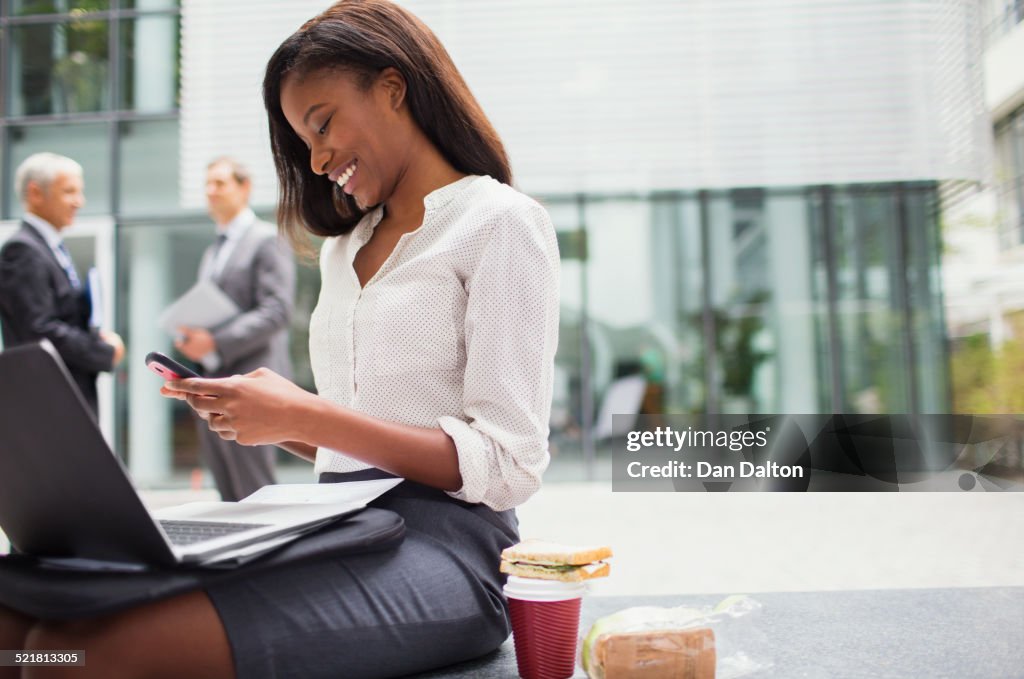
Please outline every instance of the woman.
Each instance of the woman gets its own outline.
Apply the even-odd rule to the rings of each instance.
[[[223,437],[245,444],[277,444],[314,463],[322,483],[395,475],[408,480],[374,503],[404,516],[408,534],[398,550],[303,566],[181,596],[87,623],[41,623],[0,611],[0,647],[87,649],[87,665],[74,676],[106,675],[114,666],[129,676],[398,676],[476,657],[498,647],[510,632],[498,568],[500,550],[518,539],[513,508],[535,492],[548,462],[547,435],[558,318],[558,254],[551,222],[541,206],[510,188],[511,176],[503,146],[439,41],[416,17],[384,0],[343,0],[312,20],[282,44],[267,65],[264,93],[281,193],[278,222],[298,244],[307,231],[326,238],[321,251],[322,292],[311,322],[310,352],[319,395],[312,395],[266,369],[222,380],[186,380],[165,385],[164,395],[184,399]]]

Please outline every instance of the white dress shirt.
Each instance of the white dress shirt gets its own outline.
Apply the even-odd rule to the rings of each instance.
[[[519,505],[536,491],[549,461],[548,442],[554,359],[559,329],[559,257],[554,230],[547,212],[534,200],[489,177],[469,176],[426,195],[423,223],[417,230],[404,234],[380,269],[363,289],[352,266],[355,256],[384,216],[381,206],[367,214],[349,235],[326,239],[321,250],[322,289],[310,323],[310,356],[318,393],[329,400],[385,420],[444,430],[456,444],[463,487],[450,496],[501,510]],[[356,471],[370,467],[338,450],[318,449],[315,473]]]
[[[22,219],[31,226],[41,235],[60,264],[65,269],[74,268],[74,264],[61,248],[63,241],[59,231],[51,224],[46,220],[30,212],[25,212]]]
[[[226,224],[217,226],[217,235],[223,235],[227,238],[216,252],[214,257],[209,259],[205,268],[200,274],[200,278],[214,278],[221,273],[233,250],[246,232],[256,222],[256,216],[250,207],[246,207],[233,219]]]

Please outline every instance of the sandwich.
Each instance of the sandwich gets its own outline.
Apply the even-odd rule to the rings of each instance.
[[[568,582],[577,582],[607,576],[610,571],[610,565],[602,560],[612,556],[612,548],[605,546],[575,546],[539,540],[526,540],[504,550],[501,555],[500,572],[520,577]]]
[[[717,659],[714,632],[707,627],[689,629],[674,629],[630,632],[613,632],[602,635],[593,643],[591,663],[584,659],[585,670],[592,679],[715,679]]]
[[[582,642],[581,661],[589,679],[714,679],[717,660],[714,631],[708,626],[713,622],[712,615],[699,609],[683,607],[666,608],[645,606],[629,608],[598,619]]]

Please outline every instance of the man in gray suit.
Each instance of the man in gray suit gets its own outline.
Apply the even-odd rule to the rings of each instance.
[[[214,281],[241,309],[241,313],[226,323],[211,330],[183,327],[175,344],[179,351],[202,366],[205,377],[222,377],[251,372],[261,366],[290,378],[291,368],[288,350],[288,329],[293,307],[295,287],[295,266],[291,250],[278,236],[275,227],[258,219],[248,205],[252,180],[247,169],[236,160],[227,157],[214,160],[207,168],[206,193],[209,214],[217,225],[217,241],[206,250],[200,263],[199,278]],[[198,419],[201,456],[212,472],[223,501],[239,500],[265,485],[274,483],[274,446],[243,446],[233,441],[223,440]]]

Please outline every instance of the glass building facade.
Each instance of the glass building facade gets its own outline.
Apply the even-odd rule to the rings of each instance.
[[[605,477],[610,413],[790,412],[943,412],[949,409],[948,361],[939,282],[939,205],[936,181],[895,181],[880,183],[662,190],[640,193],[533,191],[553,215],[562,254],[562,321],[552,418],[552,479]],[[174,0],[13,0],[0,8],[0,44],[4,65],[0,79],[0,214],[0,240],[14,228],[21,209],[12,187],[13,170],[29,154],[46,149],[73,157],[84,166],[88,203],[68,240],[80,270],[95,264],[110,272],[113,326],[124,338],[130,352],[108,387],[107,427],[114,445],[140,483],[162,484],[180,477],[197,464],[197,445],[190,415],[181,404],[162,399],[141,358],[152,349],[171,351],[170,341],[155,324],[159,311],[194,282],[200,255],[213,238],[212,224],[201,210],[181,208],[179,169],[180,8]],[[316,268],[302,266],[291,341],[297,382],[312,390],[305,330],[320,287]],[[263,218],[272,218],[273,205],[256,206]]]
[[[176,3],[165,0],[110,1],[96,0],[16,1],[2,4],[0,23],[3,39],[3,118],[0,129],[3,135],[3,217],[16,217],[19,210],[9,179],[15,166],[29,154],[59,145],[84,166],[89,183],[88,203],[82,215],[117,215],[157,213],[177,210],[178,56],[180,13]]]
[[[552,420],[556,475],[604,474],[611,433],[606,422],[612,413],[880,413],[949,412],[950,394],[939,273],[938,197],[934,183],[899,184],[663,193],[647,196],[551,196],[544,200],[556,223],[562,255],[562,322]],[[635,375],[643,388],[623,391]]]

